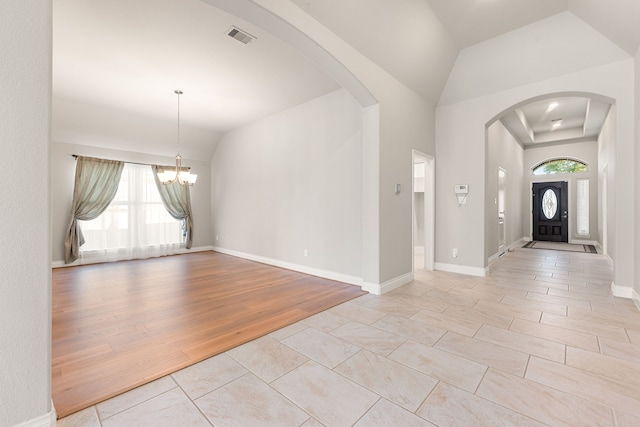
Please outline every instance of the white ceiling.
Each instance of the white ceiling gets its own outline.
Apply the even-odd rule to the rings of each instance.
[[[69,127],[86,108],[104,113],[115,111],[137,117],[176,120],[175,88],[183,90],[181,118],[185,125],[201,129],[209,138],[337,89],[338,84],[292,48],[261,29],[199,0],[53,0],[53,80],[54,118]],[[569,11],[615,43],[629,55],[635,54],[640,42],[640,0],[355,0],[290,0],[434,105],[438,103],[461,50],[556,14]],[[232,24],[256,36],[257,40],[245,45],[227,36],[226,31]],[[199,151],[210,156],[212,149]],[[140,149],[149,152],[154,147],[148,146]]]

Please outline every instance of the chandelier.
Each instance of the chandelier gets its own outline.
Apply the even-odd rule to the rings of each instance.
[[[175,170],[160,169],[157,174],[159,181],[163,184],[168,185],[176,182],[181,185],[193,185],[197,179],[197,174],[191,174],[188,167],[182,167],[181,162],[182,158],[179,153],[180,145],[180,96],[184,93],[180,90],[175,90],[174,92],[178,97],[177,120],[178,142],[178,153],[175,158],[176,162]]]

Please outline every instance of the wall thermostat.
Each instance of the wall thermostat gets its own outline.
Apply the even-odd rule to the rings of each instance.
[[[467,184],[456,184],[454,187],[454,192],[457,194],[468,194],[469,189]]]
[[[466,184],[458,184],[454,185],[454,192],[456,196],[457,202],[459,207],[467,203],[466,202],[466,201],[469,190],[469,186]]]

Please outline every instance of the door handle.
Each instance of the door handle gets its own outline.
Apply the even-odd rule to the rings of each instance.
[[[568,214],[567,211],[563,211],[563,219],[567,219],[568,218]]]

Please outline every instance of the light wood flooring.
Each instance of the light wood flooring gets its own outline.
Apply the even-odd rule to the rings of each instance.
[[[488,277],[473,277],[441,272],[416,271],[415,281],[382,296],[364,295],[278,330],[59,421],[58,427],[172,426],[246,426],[311,427],[354,426],[361,427],[406,426],[597,426],[636,427],[640,425],[640,313],[631,301],[610,296],[612,271],[603,255],[516,248],[492,265]]]
[[[197,253],[152,259],[53,269],[52,368],[52,395],[58,416],[63,417],[217,354],[365,293],[358,287],[261,264],[214,252]]]

